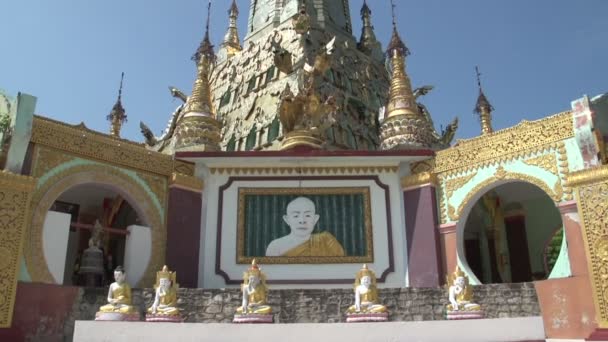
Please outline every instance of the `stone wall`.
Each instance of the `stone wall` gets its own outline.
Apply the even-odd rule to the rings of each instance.
[[[343,322],[346,309],[353,304],[353,292],[349,289],[309,289],[305,290],[270,290],[269,295],[269,303],[273,308],[276,323],[326,323]],[[540,316],[540,310],[535,289],[532,283],[504,284],[474,286],[475,302],[481,304],[488,318]],[[391,321],[441,320],[447,299],[445,288],[395,288],[393,289],[381,289],[379,293],[382,303],[388,306]],[[241,295],[238,289],[211,290],[201,289],[180,289],[179,305],[186,322],[217,323],[226,323],[231,322],[236,308],[241,305]],[[105,289],[81,288],[65,325],[64,331],[66,336],[72,336],[75,320],[93,320],[98,307],[105,303],[107,293]],[[142,314],[153,301],[153,291],[149,289],[133,289],[134,304]]]

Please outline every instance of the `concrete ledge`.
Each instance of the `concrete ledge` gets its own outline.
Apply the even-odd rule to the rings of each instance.
[[[245,340],[249,342],[286,341],[294,342],[327,341],[371,341],[375,342],[390,341],[450,341],[454,342],[531,341],[545,341],[543,322],[541,317],[527,317],[523,318],[511,318],[452,321],[387,322],[379,323],[321,323],[237,325],[233,324],[120,322],[76,321],[74,341],[100,342],[171,341],[199,341],[204,340],[217,342]]]

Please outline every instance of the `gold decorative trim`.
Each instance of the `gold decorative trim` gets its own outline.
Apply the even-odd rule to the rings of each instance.
[[[174,169],[175,172],[188,176],[194,176],[195,168],[195,164],[179,160],[175,160]]]
[[[249,264],[254,258],[245,256],[245,195],[259,195],[282,194],[289,195],[293,194],[300,195],[363,194],[364,204],[364,219],[366,242],[366,256],[320,257],[254,257],[261,264],[326,264],[365,263],[372,263],[374,259],[371,203],[369,187],[348,187],[346,188],[239,188],[238,208],[237,243],[237,264]]]
[[[70,155],[58,150],[37,145],[34,145],[34,157],[33,161],[34,165],[32,169],[32,175],[37,178],[42,176],[49,171],[61,165],[74,160],[74,157]]]
[[[382,173],[397,173],[399,167],[395,166],[364,166],[338,167],[318,166],[320,167],[269,167],[249,168],[243,167],[211,168],[210,170],[211,174],[226,174],[230,175],[235,174],[239,175],[272,174],[344,174],[348,173],[353,174],[361,174],[365,173],[369,174]]]
[[[35,116],[33,121],[31,142],[87,158],[102,161],[116,165],[122,166],[168,176],[173,172],[174,162],[172,156],[148,150],[143,145],[90,130],[83,124],[72,126],[51,119]]]
[[[140,178],[145,182],[157,198],[164,209],[165,207],[167,192],[167,185],[166,180],[164,177],[146,173],[138,172],[137,175]]]
[[[53,202],[63,193],[76,185],[85,184],[101,184],[109,186],[124,197],[137,212],[138,216],[152,229],[152,236],[151,257],[143,276],[139,283],[134,285],[143,287],[153,282],[156,270],[160,269],[164,264],[166,241],[166,226],[157,207],[153,203],[149,194],[136,182],[124,173],[111,166],[92,164],[88,164],[71,167],[56,174],[38,186],[32,198],[31,204],[33,211],[30,220],[31,224],[26,236],[26,243],[24,247],[24,254],[27,267],[33,282],[55,283],[49,270],[47,262],[43,252],[43,226],[46,215]]]
[[[198,177],[190,176],[178,173],[173,173],[171,177],[171,183],[170,181],[171,186],[178,186],[190,190],[194,190],[199,192],[204,189],[204,181],[197,178]]]
[[[570,110],[547,118],[535,121],[524,121],[516,126],[467,140],[459,140],[457,146],[437,152],[435,160],[435,167],[434,172],[441,173],[458,169],[460,171],[475,169],[483,166],[496,164],[502,161],[509,160],[536,150],[543,146],[559,142],[574,136],[572,119]]]
[[[567,150],[564,142],[558,143],[558,159],[559,173],[562,184],[564,184],[563,188],[564,196],[564,201],[573,201],[573,189],[566,184],[567,178],[568,173],[569,175],[569,163],[568,159]]]
[[[454,192],[461,188],[474,178],[476,176],[476,172],[467,175],[447,180],[445,184],[446,194],[446,198],[449,200],[452,196]]]
[[[448,222],[448,215],[447,208],[449,203],[447,199],[447,198],[443,184],[444,183],[444,179],[440,174],[438,177],[438,182],[439,186],[435,189],[437,189],[437,196],[439,205],[440,215],[440,223],[444,223]]]
[[[608,280],[608,233],[608,166],[602,166],[598,168],[577,172],[569,181],[571,185],[576,186],[576,200],[578,204],[590,276],[598,324],[600,328],[608,328]]]
[[[425,172],[416,174],[406,176],[401,179],[401,185],[403,189],[430,184],[434,186],[438,184],[436,175],[430,172]]]
[[[424,161],[416,162],[412,163],[410,167],[411,173],[414,174],[425,172],[432,172],[435,166],[435,160],[433,159],[424,160]]]
[[[567,179],[566,184],[569,187],[577,187],[599,182],[605,179],[608,179],[608,165],[603,165],[597,167],[583,170],[571,173],[567,175]]]
[[[16,174],[6,171],[0,171],[0,189],[5,189],[15,191],[30,192],[34,190],[37,181],[33,177]]]
[[[558,204],[562,200],[561,184],[561,180],[558,179],[553,189],[552,189],[541,179],[526,174],[506,171],[502,166],[499,166],[492,177],[490,177],[478,184],[471,190],[468,193],[459,205],[457,209],[450,205],[448,209],[449,218],[454,221],[456,221],[460,218],[465,207],[469,202],[475,196],[484,188],[499,181],[508,180],[527,182],[537,186],[541,189]]]
[[[27,219],[29,211],[31,194],[35,187],[35,180],[31,177],[23,176],[2,171],[0,175],[0,214],[1,218],[0,223],[0,274],[3,280],[0,289],[0,328],[11,328],[16,295],[17,285],[22,248],[27,228]]]
[[[557,176],[558,174],[558,169],[557,160],[555,154],[551,151],[550,153],[530,158],[523,160],[523,163],[527,165],[540,168]]]

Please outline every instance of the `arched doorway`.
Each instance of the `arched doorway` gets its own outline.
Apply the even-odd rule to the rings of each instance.
[[[61,263],[61,256],[65,257],[63,271],[60,265],[48,265],[51,269],[64,274],[54,274],[55,280],[59,283],[62,277],[64,285],[73,285],[84,286],[93,284],[86,282],[92,278],[85,275],[83,262],[91,262],[83,259],[87,252],[96,222],[105,228],[98,246],[94,246],[102,252],[103,273],[96,273],[94,285],[99,286],[107,285],[112,279],[112,270],[119,265],[125,265],[125,251],[128,233],[127,227],[134,225],[141,225],[141,220],[136,211],[127,200],[111,188],[96,184],[82,184],[71,188],[60,195],[48,211],[43,228],[45,255],[48,263]],[[66,248],[55,251],[59,258],[49,258],[51,243],[47,237],[54,235],[61,239],[65,240],[67,234],[67,241],[57,241],[61,245],[66,242]]]
[[[559,211],[554,202],[545,191],[530,183],[516,181],[487,188],[479,194],[464,220],[464,227],[461,231],[462,252],[459,256],[481,283],[507,283],[522,282],[545,279],[549,276],[562,250],[563,225]]]
[[[94,186],[112,191],[126,200],[137,214],[138,219],[142,226],[136,231],[132,231],[128,239],[138,244],[133,248],[125,248],[125,264],[129,259],[135,262],[127,270],[127,279],[132,286],[143,286],[153,283],[156,270],[160,269],[164,262],[166,234],[165,220],[162,208],[155,200],[151,192],[144,187],[143,182],[124,172],[108,166],[93,164],[73,165],[49,177],[42,177],[32,198],[32,207],[31,226],[27,232],[24,248],[27,275],[31,281],[49,283],[63,283],[63,275],[53,275],[44,247],[45,242],[44,227],[48,212],[62,195],[74,188],[81,186]],[[68,247],[64,243],[63,250],[57,249],[64,253]],[[57,240],[66,242],[68,238]],[[65,262],[67,257],[60,258]],[[46,250],[55,250],[50,248]]]

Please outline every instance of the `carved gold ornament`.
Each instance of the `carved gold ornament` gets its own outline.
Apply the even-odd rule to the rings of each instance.
[[[174,162],[172,156],[147,150],[144,145],[114,137],[90,130],[82,124],[73,126],[40,116],[35,116],[33,122],[31,142],[37,145],[45,146],[83,158],[106,162],[112,164],[162,175],[170,176],[174,168],[174,164],[179,165],[180,168],[187,167],[183,162]]]
[[[210,170],[211,174],[244,175],[257,175],[278,174],[282,175],[301,174],[339,174],[361,174],[394,173],[398,172],[398,167],[394,166],[362,166],[342,167],[321,166],[317,167],[250,167],[252,168],[240,167],[212,168]]]
[[[176,186],[190,190],[197,191],[199,192],[203,190],[204,186],[204,182],[196,177],[182,174],[178,173],[173,173],[171,180],[171,186]]]
[[[558,166],[556,157],[554,153],[550,153],[548,154],[542,155],[535,157],[524,159],[523,162],[527,165],[537,167],[542,169],[555,175],[558,175]]]
[[[569,175],[568,184],[576,189],[576,199],[579,209],[587,252],[589,272],[590,273],[597,318],[600,328],[608,328],[608,166],[602,166],[597,168],[580,171]]]
[[[30,197],[35,185],[35,180],[30,177],[22,176],[6,172],[0,172],[0,274],[3,278],[0,288],[0,328],[6,328],[11,327],[17,286],[19,267],[19,263],[27,225],[27,219],[29,211]]]
[[[542,147],[556,143],[574,136],[571,112],[567,111],[547,118],[535,121],[524,121],[516,126],[467,140],[459,140],[457,145],[451,148],[437,152],[435,161],[436,165],[434,171],[440,173],[457,170],[461,172],[516,159],[521,156],[543,149]]]
[[[30,219],[31,225],[27,233],[26,243],[24,247],[24,254],[27,268],[33,282],[55,283],[49,270],[47,262],[43,252],[43,226],[46,215],[53,202],[63,193],[76,185],[85,184],[101,184],[110,186],[124,197],[135,210],[143,223],[152,229],[152,235],[151,257],[143,276],[138,285],[144,286],[153,282],[156,270],[161,268],[164,264],[164,260],[166,244],[166,230],[165,219],[161,213],[163,208],[159,208],[141,185],[125,173],[113,167],[99,164],[83,164],[70,167],[50,177],[38,185],[33,195],[31,204],[33,211]]]
[[[437,187],[437,177],[433,173],[429,172],[425,172],[416,174],[406,176],[401,179],[401,184],[403,190],[409,188],[423,185],[430,184]]]
[[[447,184],[445,186],[446,196],[448,200],[452,197],[453,193],[464,186],[465,185],[475,177],[476,173],[471,173],[471,174],[447,180],[445,184]]]

